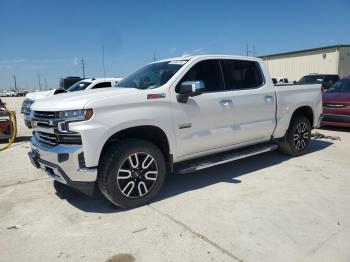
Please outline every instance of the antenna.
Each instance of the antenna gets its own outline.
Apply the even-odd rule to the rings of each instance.
[[[45,90],[48,90],[47,85],[47,79],[46,78],[44,79],[45,85]]]
[[[247,43],[246,48],[246,56],[249,56],[249,47]]]
[[[85,78],[85,66],[86,64],[84,59],[83,56],[81,60],[79,60],[79,63],[82,67],[83,74],[83,78]]]

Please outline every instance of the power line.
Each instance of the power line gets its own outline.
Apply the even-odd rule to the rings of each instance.
[[[16,76],[14,74],[13,78],[14,82],[14,89],[17,90]]]
[[[42,88],[41,83],[41,78],[39,70],[37,73],[38,77],[39,90],[41,91]]]
[[[157,54],[153,53],[153,61],[156,61],[157,59],[156,55]]]
[[[103,72],[103,76],[105,79],[105,63],[104,50],[104,46],[102,46],[102,60]]]
[[[256,56],[256,52],[255,45],[252,46],[252,50],[249,49],[249,45],[247,43],[246,48],[246,56],[249,56],[249,54],[253,54],[252,55],[254,58]]]

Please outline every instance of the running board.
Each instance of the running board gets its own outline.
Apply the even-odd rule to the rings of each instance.
[[[263,143],[265,144],[261,144],[247,147],[234,150],[227,153],[221,154],[220,156],[216,155],[215,157],[205,159],[194,163],[184,164],[180,164],[181,167],[178,168],[176,172],[179,174],[183,174],[190,173],[218,165],[226,163],[245,158],[259,154],[275,150],[278,148],[278,144],[267,143]]]

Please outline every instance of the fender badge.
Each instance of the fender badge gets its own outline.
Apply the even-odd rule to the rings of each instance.
[[[149,94],[147,95],[147,99],[154,99],[165,98],[166,97],[165,93],[161,93],[157,94]]]

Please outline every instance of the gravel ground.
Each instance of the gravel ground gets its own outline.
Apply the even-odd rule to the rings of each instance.
[[[27,154],[30,146],[29,137],[32,132],[24,127],[22,115],[17,114],[19,123],[18,141],[9,149],[0,153],[0,261],[208,261],[350,261],[350,129],[332,128],[316,130],[322,134],[341,137],[341,141],[326,139],[313,140],[306,155],[298,158],[289,158],[276,151],[241,160],[188,175],[169,176],[159,197],[149,205],[130,210],[124,210],[114,207],[98,193],[90,198],[63,187],[54,187],[53,182],[30,164]],[[19,114],[23,98],[4,98],[5,102]]]

